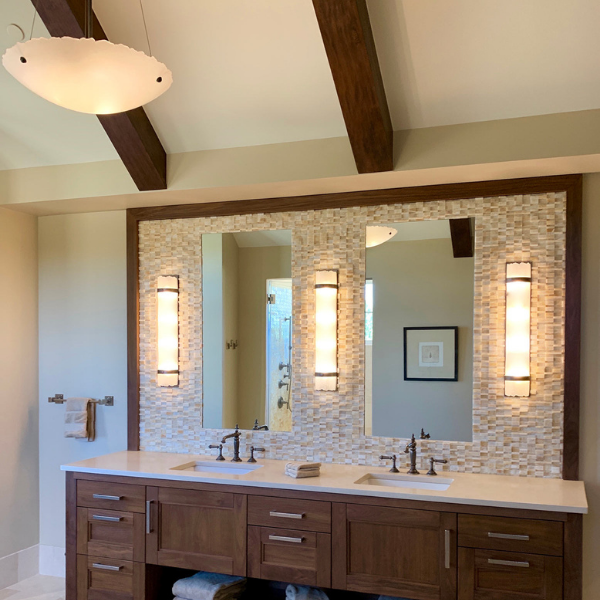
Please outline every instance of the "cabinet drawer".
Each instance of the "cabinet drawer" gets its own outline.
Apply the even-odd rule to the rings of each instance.
[[[248,524],[275,528],[285,527],[295,530],[331,533],[331,503],[327,502],[267,497],[251,496],[248,499]]]
[[[248,573],[250,577],[311,586],[330,587],[331,583],[331,538],[330,534],[285,529],[256,527],[248,527]]]
[[[458,525],[459,541],[459,546],[464,547],[510,551],[562,556],[563,552],[563,524],[559,522],[469,515],[459,515]]]
[[[558,557],[463,548],[459,548],[459,589],[458,600],[563,600],[562,559]]]
[[[77,560],[77,600],[145,600],[145,566],[141,563],[136,563],[120,560],[78,555]]]
[[[145,516],[140,513],[123,512],[84,508],[80,507],[77,511],[77,553],[139,562],[144,562],[145,556]]]
[[[78,480],[77,485],[77,506],[110,510],[145,513],[145,487],[136,485],[110,483],[82,480]]]

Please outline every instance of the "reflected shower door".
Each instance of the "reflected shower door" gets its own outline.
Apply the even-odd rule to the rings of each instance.
[[[289,277],[284,279],[267,279],[267,305],[266,374],[267,384],[266,413],[265,417],[270,430],[277,431],[291,431],[292,416],[291,389],[292,367],[291,363],[292,343],[292,281]]]

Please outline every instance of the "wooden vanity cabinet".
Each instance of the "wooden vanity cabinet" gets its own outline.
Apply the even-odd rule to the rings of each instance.
[[[200,570],[289,583],[416,600],[582,600],[582,515],[515,510],[322,493],[155,480],[68,473],[67,481],[67,600],[162,600],[177,576]]]

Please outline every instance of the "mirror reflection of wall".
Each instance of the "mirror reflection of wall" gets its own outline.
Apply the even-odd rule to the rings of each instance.
[[[291,431],[291,376],[292,287],[291,272],[291,231],[261,231],[255,232],[208,234],[202,235],[203,343],[203,427],[208,428],[233,428],[238,424],[241,429],[253,429],[255,424],[277,431]]]
[[[475,224],[466,218],[451,233],[449,220],[386,224],[386,228],[367,228],[365,304],[365,435],[408,438],[413,432],[418,438],[422,428],[436,440],[472,441],[473,350],[474,272],[472,232]],[[453,343],[456,326],[458,334],[457,381],[454,368],[455,350]]]

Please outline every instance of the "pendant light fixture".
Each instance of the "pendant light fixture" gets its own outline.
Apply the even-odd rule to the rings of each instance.
[[[2,62],[7,71],[27,88],[43,98],[62,107],[79,112],[93,114],[113,114],[135,109],[155,99],[169,89],[172,83],[172,74],[166,66],[151,56],[123,45],[93,38],[93,21],[92,0],[85,0],[85,37],[80,38],[64,37],[38,38],[16,44],[5,52]]]
[[[397,229],[385,226],[366,226],[366,248],[371,248],[382,244],[392,239],[397,233]]]

